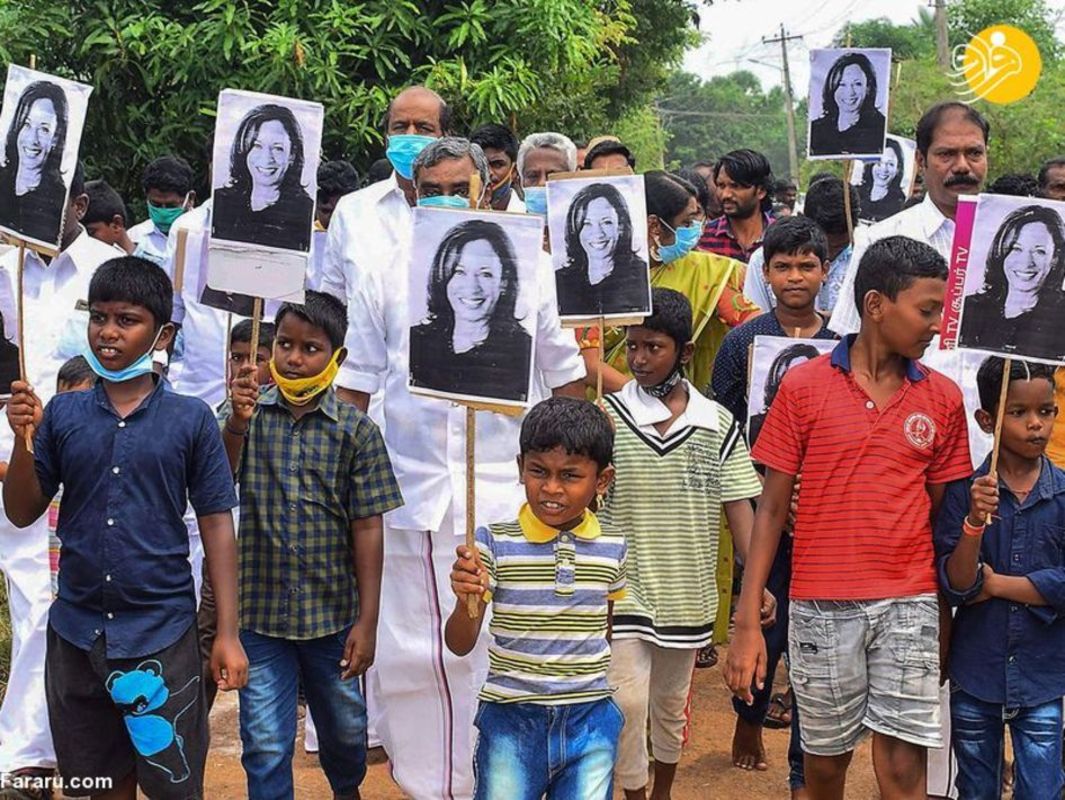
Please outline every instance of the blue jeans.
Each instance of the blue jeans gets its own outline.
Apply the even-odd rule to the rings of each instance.
[[[340,662],[349,627],[339,632],[315,639],[298,641],[266,636],[245,630],[239,635],[249,662],[248,684],[240,693],[240,730],[243,747],[242,764],[247,775],[249,800],[291,800],[294,794],[292,762],[296,732],[298,684],[302,676],[307,703],[315,721],[320,743],[319,759],[333,792],[341,797],[354,795],[366,773],[367,726],[365,702],[357,679],[340,680]]]
[[[1065,781],[1062,769],[1062,743],[1063,711],[1061,698],[1034,707],[1006,709],[1003,705],[982,701],[956,687],[951,692],[952,743],[958,766],[956,785],[960,796],[966,800],[998,800],[1001,791],[1004,729],[1009,724],[1013,746],[1015,770],[1013,797],[1017,800],[1044,800],[1061,797]]]
[[[529,703],[511,703],[481,702],[475,720],[479,735],[474,758],[475,800],[539,800],[546,795],[547,800],[610,800],[613,795],[613,775],[618,740],[624,721],[622,713],[613,700],[606,698],[586,703],[552,706]]]

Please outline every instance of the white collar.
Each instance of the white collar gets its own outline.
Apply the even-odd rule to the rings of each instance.
[[[922,202],[917,208],[920,215],[923,232],[927,240],[931,240],[935,235],[945,224],[954,225],[954,221],[944,215],[932,200],[930,195],[926,194]]]
[[[618,394],[638,427],[652,426],[667,420],[673,415],[663,401],[641,390],[636,380],[631,380],[626,383]],[[689,398],[687,407],[674,423],[673,428],[683,425],[703,428],[713,431],[719,430],[719,424],[717,404],[699,392],[685,379],[683,382],[687,389]]]
[[[76,272],[91,271],[105,261],[125,254],[124,251],[100,241],[90,236],[84,227],[79,226],[79,232],[70,245],[55,256],[48,268],[55,268],[67,261],[72,264]],[[43,265],[43,259],[38,258],[39,262]]]

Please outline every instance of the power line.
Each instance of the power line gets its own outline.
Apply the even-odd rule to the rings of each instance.
[[[787,42],[793,40],[801,40],[801,35],[788,35],[782,23],[778,37],[763,37],[762,41],[767,44],[780,43],[782,58],[789,148],[789,170],[792,178],[798,178],[798,160],[794,113],[794,100],[791,82],[787,50]]]

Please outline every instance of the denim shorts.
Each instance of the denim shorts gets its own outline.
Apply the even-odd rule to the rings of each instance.
[[[937,599],[933,594],[913,597],[866,601],[791,601],[789,643],[790,677],[800,711],[800,727],[803,750],[813,755],[834,756],[852,751],[869,730],[923,747],[939,748],[943,746],[940,723],[938,643],[939,619]]]

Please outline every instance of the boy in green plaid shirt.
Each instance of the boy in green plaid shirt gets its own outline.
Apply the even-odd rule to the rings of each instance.
[[[253,365],[242,366],[233,387],[231,412],[223,417],[223,439],[240,487],[240,637],[249,658],[249,681],[239,700],[243,759],[250,799],[293,796],[292,760],[295,736],[298,676],[302,676],[308,704],[318,729],[321,763],[336,798],[357,798],[366,767],[366,708],[357,678],[373,663],[383,557],[382,514],[403,504],[380,431],[367,415],[337,399],[331,384],[345,355],[346,312],[341,302],[328,295],[308,290],[304,305],[284,304],[278,312],[270,370],[276,385],[260,392]]]

